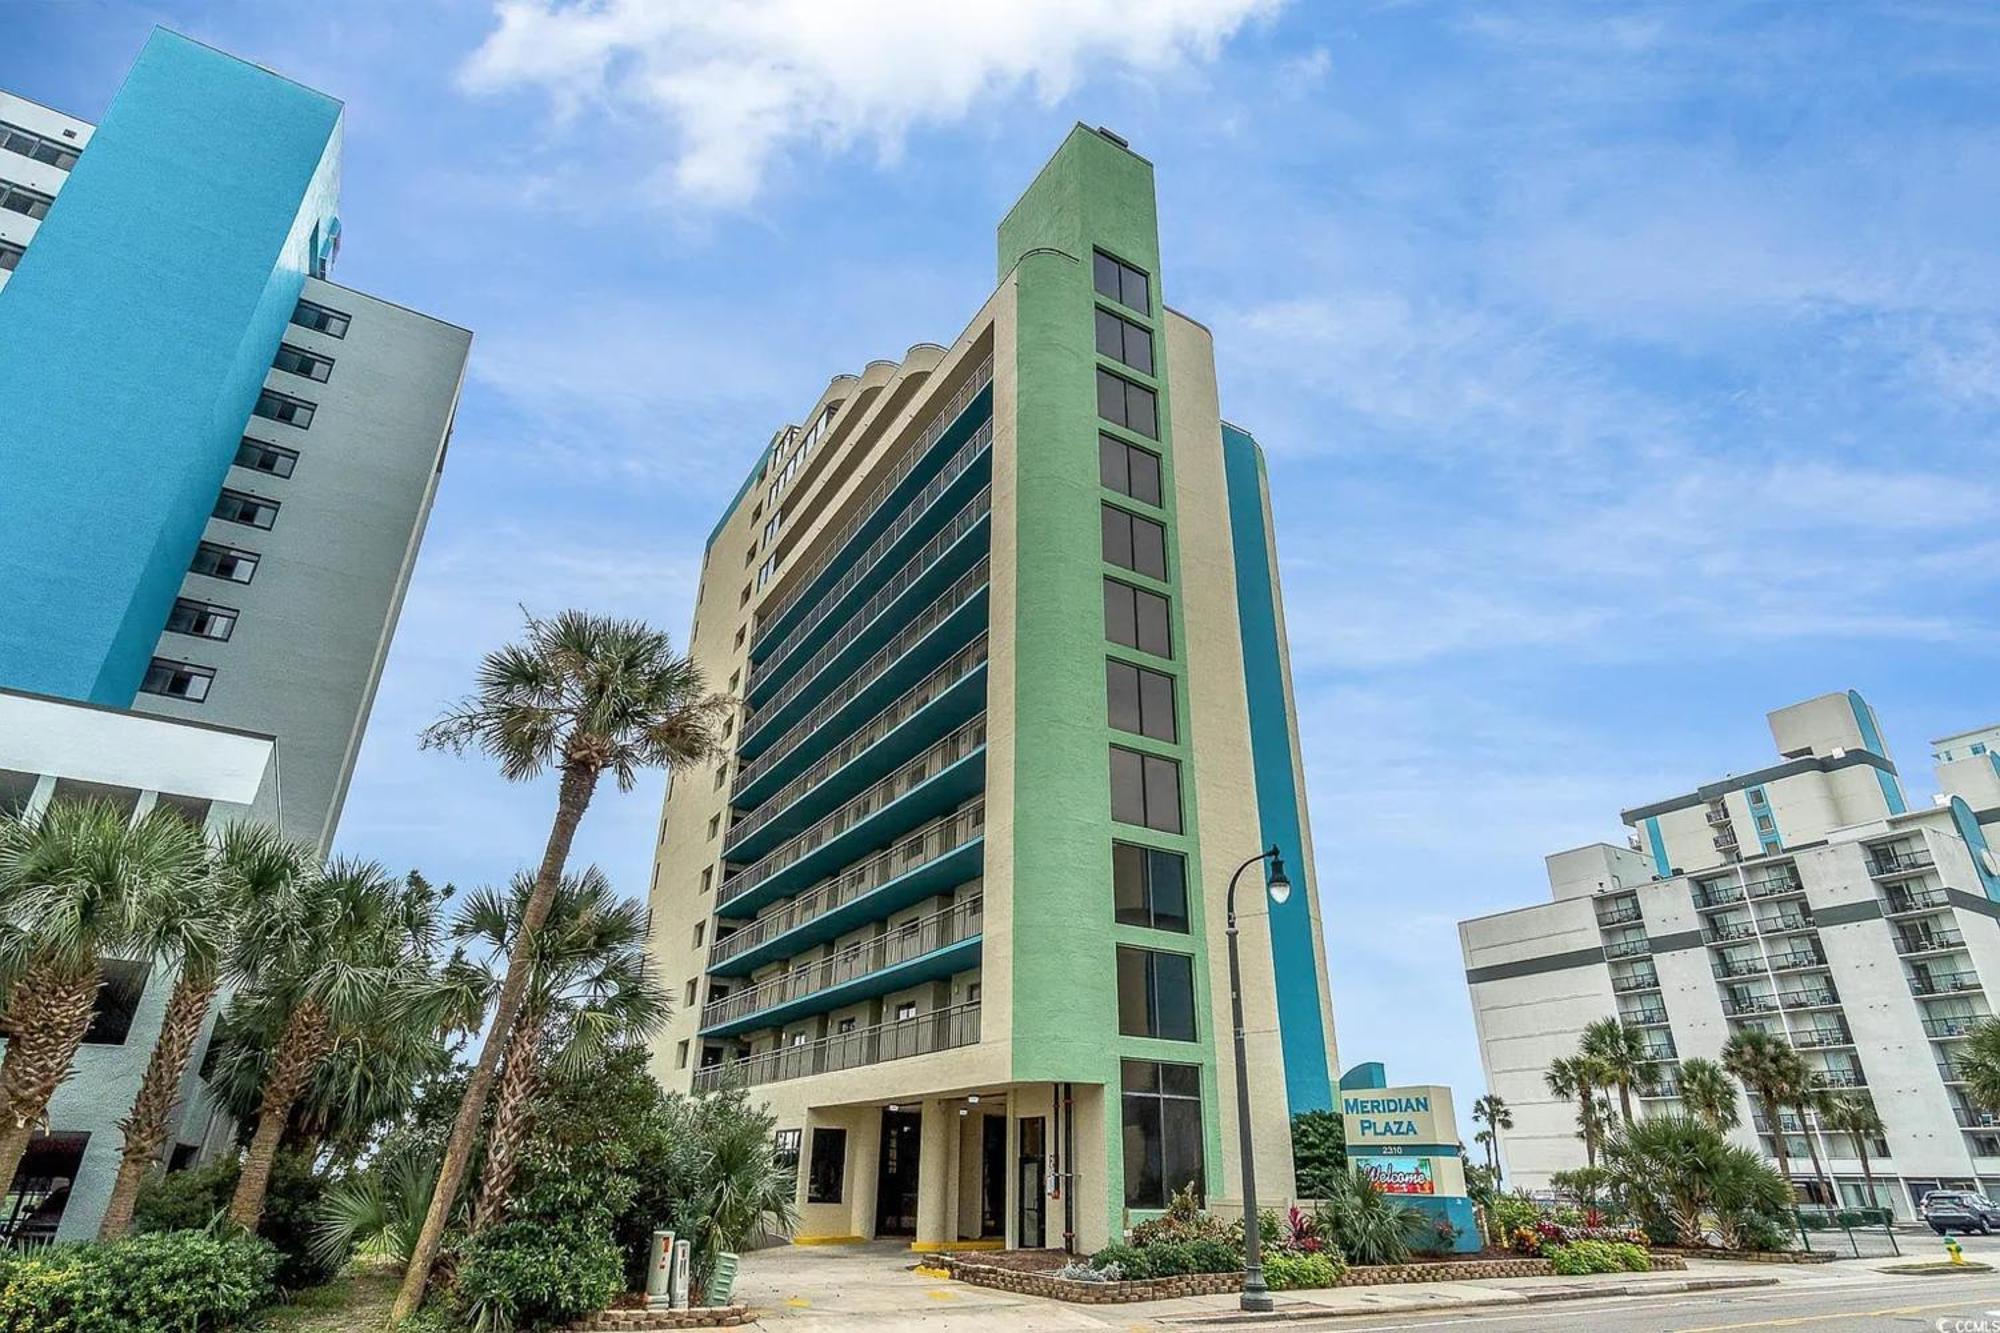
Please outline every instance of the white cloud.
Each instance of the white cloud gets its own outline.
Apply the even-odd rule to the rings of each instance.
[[[670,180],[676,192],[713,205],[740,206],[756,195],[773,157],[799,141],[837,150],[865,143],[892,159],[913,126],[960,121],[984,98],[1024,90],[1049,105],[1061,100],[1090,73],[1158,72],[1211,57],[1247,20],[1278,8],[1283,0],[955,0],[873,0],[867,5],[828,4],[821,0],[582,0],[497,0],[498,27],[465,65],[460,80],[472,92],[543,89],[566,118],[593,104],[662,120],[672,134]]]

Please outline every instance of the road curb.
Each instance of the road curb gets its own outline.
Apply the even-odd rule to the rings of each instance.
[[[1227,1327],[1366,1317],[1385,1317],[1418,1314],[1450,1314],[1460,1310],[1614,1297],[1660,1295],[1773,1286],[1779,1285],[1779,1278],[1762,1276],[1723,1276],[1650,1282],[1589,1285],[1521,1291],[1495,1291],[1492,1295],[1463,1301],[1416,1302],[1402,1308],[1386,1304],[1364,1308],[1296,1307],[1264,1312],[1225,1312],[1158,1317],[1158,1322],[1178,1327]]]

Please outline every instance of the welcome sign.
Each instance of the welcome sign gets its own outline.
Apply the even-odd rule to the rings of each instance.
[[[1425,1157],[1406,1158],[1371,1156],[1351,1156],[1349,1160],[1353,1168],[1365,1176],[1384,1194],[1433,1196],[1438,1193],[1434,1159]]]

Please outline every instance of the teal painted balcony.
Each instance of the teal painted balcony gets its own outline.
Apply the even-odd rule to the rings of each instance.
[[[853,610],[811,654],[791,658],[748,699],[749,725],[755,727],[790,710],[802,711],[829,691],[846,673],[905,625],[967,569],[985,558],[990,545],[990,487],[982,487],[952,518],[861,605]]]
[[[990,420],[980,426],[893,520],[857,553],[843,558],[844,568],[762,661],[752,663],[747,680],[747,696],[754,704],[769,692],[769,683],[784,674],[790,664],[819,647],[860,606],[942,530],[991,480],[992,424]]]
[[[984,635],[895,701],[732,824],[724,839],[726,861],[752,861],[777,843],[811,825],[834,806],[848,800],[898,766],[912,759],[941,735],[957,728],[985,708],[987,639]]]
[[[809,707],[780,703],[746,721],[738,753],[746,775],[743,785],[762,780],[768,769],[785,763],[809,761],[896,696],[909,689],[986,629],[990,563],[983,557],[888,640]],[[802,759],[792,754],[795,749],[807,752]],[[768,751],[783,758],[765,758]]]
[[[772,961],[789,957],[978,877],[983,869],[984,798],[974,801],[863,860],[732,931],[718,935],[711,947],[708,972],[725,976],[747,975]]]
[[[691,1083],[695,1093],[711,1092],[727,1086],[754,1087],[773,1082],[867,1066],[976,1044],[980,1039],[981,1002],[974,1001],[897,1020],[893,1020],[795,1045],[772,1049],[747,1058],[701,1067]]]
[[[984,791],[986,723],[983,713],[883,780],[724,880],[717,895],[717,911],[745,915],[766,904],[796,894],[836,868],[873,849],[885,846],[916,826],[946,812]]]
[[[970,373],[966,381],[892,468],[850,511],[850,517],[824,544],[825,553],[805,571],[790,576],[792,590],[760,613],[750,652],[753,662],[761,662],[789,634],[834,583],[850,552],[857,551],[873,540],[895,516],[909,507],[908,500],[942,468],[933,466],[947,450],[955,457],[956,447],[991,417],[992,361],[990,355]]]
[[[984,898],[975,896],[838,950],[824,958],[802,964],[762,982],[741,987],[703,1007],[700,1030],[703,1037],[722,1037],[760,1028],[775,1027],[949,976],[979,966]]]

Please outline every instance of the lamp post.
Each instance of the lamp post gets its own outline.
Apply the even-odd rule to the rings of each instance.
[[[1235,901],[1238,880],[1246,870],[1267,860],[1272,863],[1267,888],[1272,901],[1280,905],[1288,899],[1291,887],[1278,846],[1274,846],[1242,863],[1231,877],[1226,900],[1228,959],[1233,1022],[1240,1165],[1242,1174],[1245,1235],[1245,1266],[1240,1308],[1245,1311],[1267,1312],[1275,1308],[1261,1272],[1261,1229],[1256,1198],[1249,1087],[1238,947],[1238,930]]]

